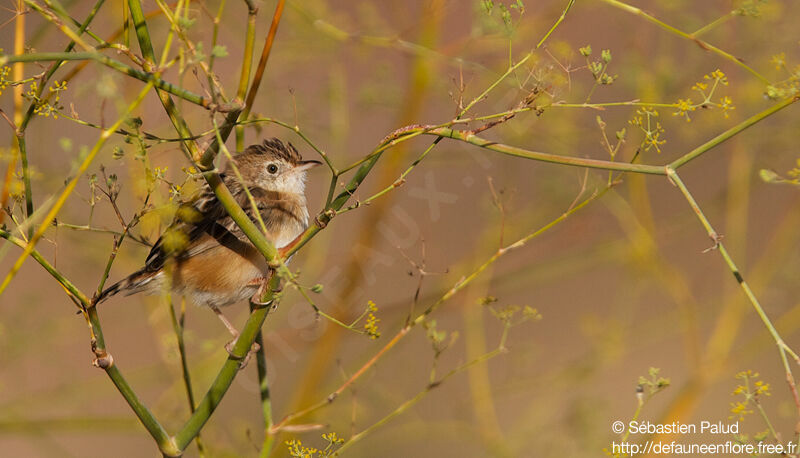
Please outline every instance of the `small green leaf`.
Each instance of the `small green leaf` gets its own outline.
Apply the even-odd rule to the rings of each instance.
[[[771,170],[766,169],[762,169],[759,171],[759,175],[762,180],[767,183],[777,183],[782,181],[779,175],[775,172]]]
[[[196,21],[195,19],[191,18],[182,17],[178,17],[177,22],[178,26],[183,29],[188,29],[192,27]]]
[[[63,137],[59,139],[59,144],[62,149],[66,152],[68,152],[72,151],[73,145],[72,139],[67,137]]]
[[[599,115],[597,116],[596,117],[596,121],[599,127],[602,129],[606,127],[606,124]]]
[[[218,58],[227,57],[228,55],[227,49],[225,46],[221,45],[215,45],[212,50],[211,55],[215,57],[220,57]]]
[[[513,30],[513,24],[510,11],[505,6],[505,5],[500,4],[501,16],[504,23],[506,27],[509,32]]]

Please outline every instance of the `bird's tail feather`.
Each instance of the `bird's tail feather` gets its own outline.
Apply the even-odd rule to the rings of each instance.
[[[94,303],[98,304],[119,293],[122,292],[127,296],[145,290],[158,274],[158,272],[147,271],[143,269],[134,273],[122,280],[110,286],[100,293],[95,299]]]

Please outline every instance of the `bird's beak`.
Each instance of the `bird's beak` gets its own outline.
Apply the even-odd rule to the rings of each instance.
[[[306,160],[304,161],[300,161],[297,166],[296,169],[300,171],[305,171],[323,163],[317,160]]]

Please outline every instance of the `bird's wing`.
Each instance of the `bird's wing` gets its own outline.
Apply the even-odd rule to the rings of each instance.
[[[222,245],[238,252],[253,246],[241,229],[228,214],[211,189],[206,184],[195,200],[180,206],[172,223],[154,245],[147,258],[145,268],[148,272],[161,269],[169,257],[185,258],[193,256]],[[249,190],[266,225],[268,239],[276,240],[285,224],[298,225],[302,231],[307,223],[300,218],[297,203],[286,199],[279,193],[251,186]],[[239,204],[254,224],[259,225],[250,201],[239,182],[235,178],[219,174]]]
[[[182,204],[178,209],[172,223],[164,232],[152,248],[145,262],[145,270],[150,271],[157,271],[163,267],[169,257],[190,257],[208,250],[228,241],[235,236],[227,228],[226,220],[230,219],[225,210],[209,186],[205,184],[201,191],[192,201]],[[240,185],[225,182],[235,195],[239,194]],[[220,176],[225,179],[224,173]]]

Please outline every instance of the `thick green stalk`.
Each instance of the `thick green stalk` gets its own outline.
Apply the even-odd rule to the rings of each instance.
[[[251,71],[253,54],[255,39],[255,27],[257,10],[254,6],[249,8],[248,13],[248,19],[245,37],[245,44],[240,75],[239,85],[237,91],[237,99],[241,100],[245,100]],[[244,148],[244,126],[238,125],[236,128],[236,149],[241,152]]]
[[[91,307],[91,300],[47,261],[35,248],[31,253],[31,257],[39,263],[46,271],[52,275],[65,290],[70,297],[74,299],[86,314],[94,341],[94,351],[96,355],[103,355],[103,363],[97,365],[105,370],[109,377],[122,395],[132,408],[144,426],[157,442],[162,453],[171,456],[177,456],[181,454],[164,428],[141,402],[114,363],[112,357],[106,352],[102,330],[97,313],[96,308]],[[8,231],[0,229],[0,237],[5,239],[21,248],[27,248],[25,241],[12,236]]]
[[[180,319],[177,316],[173,302],[170,296],[170,300],[166,301],[169,311],[179,353],[181,364],[181,371],[188,402],[190,415],[195,412],[195,399],[185,346],[184,335],[185,299],[182,302]],[[206,448],[199,433],[196,439],[199,452],[201,456],[205,456]]]
[[[454,130],[450,128],[438,128],[424,131],[423,134],[439,136],[458,140],[504,154],[519,157],[540,161],[565,165],[611,170],[658,175],[665,175],[666,173],[663,166],[636,164],[572,157],[547,153],[535,152],[495,142],[478,137],[467,131]]]
[[[201,430],[223,398],[240,368],[242,359],[247,355],[272,306],[268,305],[254,310],[243,327],[229,357],[223,365],[214,381],[204,397],[198,405],[194,413],[180,431],[175,436],[176,445],[181,449],[185,449]],[[270,291],[278,289],[280,278],[274,275],[269,285]],[[267,300],[272,300],[274,295],[270,292]]]
[[[177,447],[174,441],[145,405],[140,400],[116,366],[112,357],[106,351],[102,330],[96,307],[86,307],[86,311],[95,339],[95,347],[94,351],[98,358],[97,366],[105,370],[107,374],[144,426],[155,440],[161,452],[167,456],[182,456],[182,449]]]
[[[34,213],[34,209],[32,193],[32,189],[27,151],[27,147],[25,135],[25,131],[18,128],[15,133],[18,150],[20,155],[25,193],[26,218],[30,219]],[[32,238],[34,228],[32,223],[28,230],[28,239]]]
[[[217,406],[221,401],[239,370],[241,360],[248,352],[266,318],[269,308],[261,308],[253,311],[243,329],[232,351],[233,355],[228,359],[219,372],[214,382],[185,425],[175,437],[178,448],[182,450],[197,436]],[[193,140],[184,143],[194,159],[199,162],[200,169],[209,173],[204,173],[207,182],[227,212],[266,259],[271,262],[277,257],[277,251],[272,243],[267,240],[237,203],[217,173],[213,172],[213,160],[220,146],[216,138],[205,152],[201,153]],[[137,35],[145,60],[152,62],[154,54],[146,24],[144,20],[140,2],[136,0],[129,0],[130,11],[137,28]],[[158,93],[171,120],[182,137],[190,137],[191,133],[167,94]],[[230,113],[217,135],[224,141],[230,133],[238,116],[238,110]],[[278,288],[280,277],[274,276],[270,284],[270,290]],[[274,40],[274,30],[277,25],[274,19],[270,35]],[[263,75],[263,65],[259,68]],[[267,40],[271,48],[271,39]],[[271,292],[267,299],[272,299]]]
[[[262,80],[265,68],[269,58],[270,54],[281,18],[285,3],[285,0],[278,0],[269,30],[255,74],[245,102],[245,107],[241,116],[241,120],[246,120],[249,115]]]

